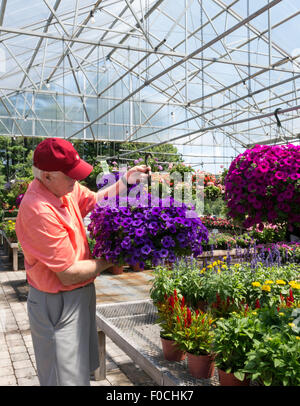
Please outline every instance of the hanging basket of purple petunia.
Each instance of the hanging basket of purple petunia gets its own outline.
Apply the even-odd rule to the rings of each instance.
[[[292,144],[287,145],[281,145],[269,146],[257,145],[253,148],[247,150],[234,159],[230,166],[228,173],[225,180],[225,197],[229,210],[228,215],[243,223],[244,228],[249,228],[258,223],[262,231],[264,222],[275,224],[280,223],[293,224],[300,225],[300,146],[296,146]]]
[[[208,242],[208,232],[199,217],[188,217],[186,213],[191,209],[183,203],[179,203],[170,197],[165,199],[153,198],[150,194],[140,193],[138,199],[125,196],[104,200],[96,206],[90,217],[91,221],[88,228],[91,237],[95,242],[93,253],[94,257],[103,257],[108,261],[118,264],[138,265],[142,268],[149,266],[156,266],[161,263],[173,263],[178,258],[184,256],[199,256],[202,252],[202,242]]]

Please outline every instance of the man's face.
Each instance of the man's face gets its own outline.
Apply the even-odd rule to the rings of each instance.
[[[52,193],[58,197],[61,197],[73,191],[73,190],[76,180],[69,177],[63,173],[61,172],[45,172],[42,180],[45,185]]]

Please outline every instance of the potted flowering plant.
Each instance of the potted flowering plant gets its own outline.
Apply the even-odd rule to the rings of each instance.
[[[210,314],[206,312],[191,309],[185,305],[184,296],[181,300],[180,306],[178,305],[173,309],[176,317],[176,325],[173,336],[180,349],[187,354],[188,360],[188,367],[191,375],[197,378],[209,378],[213,376],[214,372],[214,366],[213,357],[211,353],[211,346],[213,338],[213,331],[212,324],[214,320]]]
[[[275,306],[262,308],[258,312],[258,318],[257,333],[258,337],[254,337],[252,341],[252,347],[247,353],[242,372],[248,374],[252,380],[266,386],[300,386],[300,340],[299,331],[300,333],[299,312],[300,308],[296,305],[289,307],[283,305],[278,310]]]
[[[176,322],[176,315],[178,311],[178,306],[180,306],[180,302],[177,293],[176,289],[174,289],[174,293],[169,296],[165,295],[164,300],[156,303],[158,314],[157,322],[160,326],[161,330],[160,335],[164,357],[167,361],[182,361],[185,357],[185,353],[178,346],[175,340]]]
[[[165,265],[161,265],[155,268],[153,272],[154,276],[150,292],[150,296],[154,304],[164,300],[165,295],[170,296],[175,288],[179,296],[184,296],[187,304],[192,307],[199,308],[199,302],[203,300],[202,285],[203,275],[203,271],[199,269],[199,265],[196,259],[189,257],[182,257],[173,264],[172,268]]]
[[[228,215],[233,218],[242,223],[245,228],[258,224],[261,231],[264,227],[264,223],[279,224],[286,223],[291,227],[300,225],[300,216],[299,212],[300,196],[300,175],[299,171],[300,163],[300,146],[290,144],[286,145],[265,146],[258,145],[237,156],[231,164],[225,179],[225,197],[229,210]]]
[[[245,373],[243,370],[247,357],[247,352],[251,350],[253,345],[253,340],[257,335],[257,322],[256,311],[247,314],[247,310],[239,313],[233,312],[227,319],[221,318],[216,321],[216,327],[214,331],[214,337],[212,346],[215,357],[215,365],[217,366],[219,375],[220,382],[222,386],[245,386],[249,385],[249,379],[245,379]]]
[[[174,263],[179,256],[199,256],[202,252],[202,241],[208,241],[208,232],[198,217],[188,218],[187,213],[189,209],[183,202],[179,207],[173,198],[163,199],[151,199],[151,194],[141,193],[137,199],[128,196],[121,196],[98,203],[90,217],[91,221],[88,227],[90,238],[95,240],[93,255],[97,257],[103,256],[107,260],[114,263],[134,265],[138,264],[143,269],[145,265],[154,266],[164,262]]]

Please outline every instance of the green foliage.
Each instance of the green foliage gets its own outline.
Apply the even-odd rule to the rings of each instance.
[[[287,299],[292,288],[295,301],[300,301],[300,294],[299,283],[292,282],[299,279],[300,269],[300,265],[296,264],[286,264],[279,266],[275,265],[267,267],[261,263],[257,263],[256,270],[247,263],[237,264],[229,268],[225,262],[220,260],[210,263],[204,268],[200,267],[196,260],[192,261],[188,258],[184,258],[174,264],[172,269],[163,266],[157,267],[154,271],[154,277],[150,291],[150,296],[155,303],[164,300],[165,295],[169,296],[176,289],[180,297],[184,296],[188,304],[196,309],[199,301],[203,300],[207,302],[209,308],[213,309],[215,314],[221,315],[226,318],[230,311],[240,309],[242,304],[248,304],[250,308],[255,309],[258,300],[261,306],[268,305],[280,305],[281,301],[281,296]],[[230,306],[226,306],[229,301]]]
[[[227,212],[227,207],[222,197],[218,197],[215,199],[205,198],[204,201],[204,211],[203,215],[212,216],[225,217]]]
[[[247,358],[247,354],[252,348],[253,343],[252,341],[257,334],[257,326],[258,322],[257,318],[250,313],[246,317],[243,314],[233,313],[229,318],[225,319],[222,318],[216,321],[216,327],[214,331],[213,351],[215,355],[215,365],[227,373],[236,373],[243,369]],[[242,380],[244,379],[244,375],[237,374],[237,378]]]
[[[150,297],[155,304],[159,302],[163,302],[166,296],[170,296],[173,292],[175,287],[179,293],[181,289],[180,286],[181,285],[180,274],[174,274],[173,270],[167,267],[163,266],[157,266],[154,271],[154,278],[152,282],[152,285],[150,289]]]
[[[1,229],[5,232],[6,237],[12,242],[17,242],[17,238],[15,228],[15,221],[11,220],[5,220],[7,221],[2,221],[0,224]]]
[[[121,143],[118,150],[135,151],[141,148],[150,147],[140,152],[134,152],[127,156],[126,157],[134,160],[138,159],[143,158],[143,163],[145,163],[144,159],[147,153],[147,151],[151,152],[153,157],[158,158],[159,162],[166,162],[166,164],[161,164],[164,169],[167,169],[169,163],[176,163],[183,162],[183,158],[179,154],[176,147],[169,144],[159,145],[151,147],[151,144],[147,143],[138,143],[140,144],[132,143]],[[122,163],[122,156],[120,160]],[[123,153],[120,151],[120,155]]]
[[[210,185],[205,187],[204,196],[205,194],[205,199],[207,199],[211,201],[215,201],[217,198],[221,196],[221,189],[214,185]]]
[[[216,355],[215,362],[218,367],[228,372],[234,372],[236,377],[242,380],[246,374],[252,380],[267,386],[299,386],[300,380],[300,359],[299,355],[300,345],[300,337],[295,334],[292,329],[293,312],[299,312],[300,309],[292,309],[288,308],[277,310],[275,306],[268,306],[249,313],[245,316],[240,314],[234,313],[227,319],[221,319],[216,322],[216,327],[214,334],[213,350]]]
[[[294,324],[293,321],[295,315],[300,309],[294,309],[288,308],[277,311],[275,307],[265,307],[258,312],[258,322],[256,335],[252,341],[252,348],[247,354],[244,367],[242,369],[243,372],[251,375],[252,380],[256,380],[266,386],[299,386],[300,382],[300,337],[296,335],[292,328]]]
[[[261,231],[260,231],[255,228],[248,233],[259,243],[265,244],[266,243],[273,243],[283,241],[286,239],[287,227],[284,223],[283,225],[273,226],[265,226],[263,230]]]

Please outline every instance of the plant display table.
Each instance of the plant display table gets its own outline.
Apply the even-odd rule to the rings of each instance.
[[[10,242],[3,230],[0,230],[1,234],[1,243],[2,243],[4,247],[4,251],[8,254],[9,258],[12,258],[13,271],[18,271],[18,252],[19,248],[18,243],[14,242]]]
[[[95,376],[96,380],[100,380],[105,379],[106,374],[105,363],[105,336],[108,336],[117,345],[159,385],[164,386],[172,385],[181,386],[194,386],[198,385],[203,386],[219,385],[218,375],[216,371],[212,378],[208,379],[195,379],[189,374],[187,366],[187,360],[176,362],[166,361],[163,357],[162,349],[160,339],[160,328],[155,322],[157,318],[157,311],[151,300],[144,300],[142,301],[128,302],[98,305],[96,312],[97,325],[99,330],[100,368],[96,371]]]

